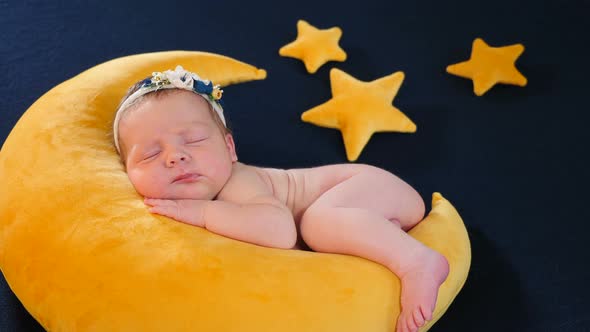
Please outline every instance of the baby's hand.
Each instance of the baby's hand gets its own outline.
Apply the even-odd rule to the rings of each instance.
[[[144,203],[150,207],[149,212],[166,216],[174,219],[178,221],[201,227],[205,226],[203,215],[204,215],[204,209],[207,202],[206,200],[199,200],[183,199],[177,200],[159,199],[145,198]]]

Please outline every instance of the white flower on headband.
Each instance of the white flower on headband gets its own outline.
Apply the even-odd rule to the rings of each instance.
[[[203,80],[196,74],[185,70],[182,66],[178,65],[173,72],[171,69],[163,72],[152,72],[152,77],[143,81],[140,89],[146,90],[158,90],[164,88],[177,88],[196,92],[205,96],[213,101],[219,101],[222,96],[223,90],[220,89],[218,85],[213,86],[209,80]]]
[[[164,85],[169,84],[169,82],[164,74],[160,72],[153,72],[152,74],[151,83],[158,89],[162,88]]]
[[[191,74],[185,70],[180,66],[176,66],[175,71],[167,70],[165,73],[171,84],[177,88],[181,89],[192,90],[194,82]]]
[[[226,125],[226,123],[221,102],[223,92],[218,85],[213,85],[211,81],[202,79],[196,74],[185,70],[182,66],[178,65],[174,71],[168,70],[161,72],[152,72],[151,78],[147,78],[140,82],[140,88],[123,101],[118,109],[113,125],[114,141],[117,151],[120,151],[118,139],[118,126],[122,113],[131,105],[142,96],[156,90],[174,88],[192,91],[204,97],[211,105],[223,124]]]

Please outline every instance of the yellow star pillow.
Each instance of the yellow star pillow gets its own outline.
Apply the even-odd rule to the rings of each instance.
[[[473,41],[471,58],[467,61],[447,66],[447,72],[458,76],[472,79],[474,87],[474,92],[477,96],[481,96],[496,84],[500,83],[524,86],[527,84],[527,79],[515,68],[515,62],[524,50],[523,44],[517,44],[501,47],[491,47],[485,43],[482,39],[478,38]]]
[[[342,34],[341,28],[335,27],[324,30],[320,30],[303,20],[299,20],[297,24],[298,35],[295,41],[282,47],[279,51],[280,56],[297,58],[303,61],[308,73],[315,73],[322,65],[331,60],[338,61],[342,61],[346,60],[346,53],[342,50],[338,44]]]
[[[365,82],[358,80],[342,71],[335,68],[330,71],[331,88],[333,96],[330,100],[303,113],[301,117],[303,121],[325,127],[339,129],[342,133],[348,161],[356,161],[365,146],[374,132],[400,132],[411,133],[416,131],[416,125],[404,114],[392,105],[393,100],[397,93],[404,79],[404,72],[397,72],[370,82]]]

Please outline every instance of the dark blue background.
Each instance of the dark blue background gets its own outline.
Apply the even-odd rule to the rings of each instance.
[[[413,1],[380,1],[328,2],[304,0],[281,3],[269,1],[184,1],[166,3],[162,1],[0,1],[0,138],[3,142],[21,115],[33,102],[52,87],[86,69],[113,58],[140,53],[167,50],[202,50],[230,56],[268,70],[268,79],[225,88],[226,112],[235,134],[240,159],[246,163],[288,168],[347,162],[340,132],[303,123],[299,118],[302,112],[330,99],[329,69],[335,66],[366,82],[402,70],[407,76],[393,104],[417,123],[417,134],[375,133],[358,160],[390,170],[414,186],[429,204],[433,191],[440,191],[461,212],[471,238],[473,261],[466,285],[432,331],[590,331],[589,212],[587,206],[589,181],[586,161],[589,139],[587,102],[590,53],[588,49],[590,1]],[[472,41],[479,36],[494,47],[522,43],[527,48],[516,64],[529,81],[528,87],[497,86],[480,98],[473,94],[471,81],[444,73],[447,65],[469,59]],[[311,76],[299,60],[278,56],[278,49],[296,38],[296,21],[301,18],[320,28],[342,27],[341,47],[349,54],[346,63],[330,62]],[[0,277],[0,331],[41,331]]]

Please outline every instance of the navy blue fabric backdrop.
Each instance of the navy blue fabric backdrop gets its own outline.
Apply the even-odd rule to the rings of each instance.
[[[471,238],[473,259],[467,283],[447,312],[431,331],[590,331],[590,252],[587,241],[590,220],[587,205],[589,180],[586,159],[589,141],[587,96],[589,71],[588,30],[589,1],[443,1],[379,1],[329,2],[301,0],[282,3],[270,1],[100,1],[0,1],[0,143],[4,141],[21,115],[33,102],[52,87],[94,65],[124,55],[167,50],[202,50],[230,56],[268,70],[268,79],[225,88],[226,113],[233,128],[240,159],[246,163],[285,168],[347,162],[340,132],[303,123],[299,114],[331,98],[329,70],[335,66],[366,82],[402,70],[407,76],[393,104],[418,124],[416,134],[375,133],[358,160],[392,171],[417,189],[429,206],[432,192],[439,191],[461,212]],[[480,36],[493,47],[521,43],[527,48],[516,64],[529,81],[528,87],[497,86],[480,98],[473,94],[471,81],[444,73],[447,65],[469,59],[473,39]],[[313,75],[307,74],[301,61],[278,56],[278,49],[296,38],[296,21],[303,18],[319,28],[342,27],[341,47],[349,53],[346,63],[330,62]],[[0,331],[42,331],[0,277]]]

